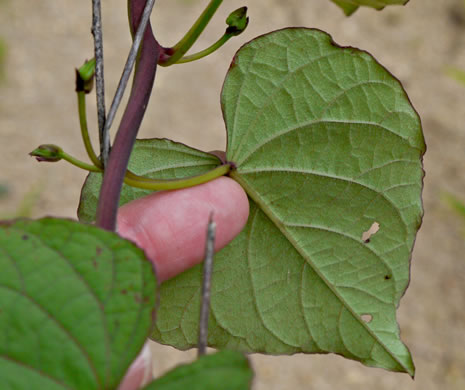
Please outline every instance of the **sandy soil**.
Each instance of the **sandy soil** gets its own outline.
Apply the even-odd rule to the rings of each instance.
[[[261,33],[290,25],[315,27],[328,31],[339,44],[356,46],[368,50],[401,80],[422,118],[428,149],[425,160],[426,177],[424,194],[425,216],[413,255],[411,286],[402,301],[398,314],[403,339],[411,349],[418,370],[415,381],[406,376],[369,368],[336,356],[251,357],[256,370],[255,389],[354,389],[362,387],[370,389],[465,389],[465,290],[463,282],[465,273],[465,240],[461,222],[444,203],[441,195],[448,190],[465,200],[465,152],[465,88],[445,75],[444,68],[451,65],[465,68],[465,5],[463,0],[413,0],[405,7],[393,7],[382,12],[364,9],[348,19],[328,0],[228,0],[197,46],[202,49],[223,31],[223,21],[229,11],[243,5],[249,5],[251,24],[247,32],[233,41],[221,52],[195,64],[159,70],[155,91],[141,133],[141,137],[169,137],[205,150],[224,149],[225,135],[219,105],[219,90],[231,58],[240,45]],[[6,78],[0,85],[0,135],[3,158],[0,181],[10,191],[0,199],[0,213],[2,217],[20,212],[36,217],[50,215],[74,217],[84,174],[65,164],[38,164],[26,154],[41,143],[57,143],[76,156],[86,158],[79,134],[74,91],[74,68],[93,55],[90,32],[90,1],[4,0],[0,2],[0,35],[8,45]],[[125,1],[103,0],[104,21],[106,81],[108,97],[113,93],[130,44],[126,26]],[[159,0],[153,20],[159,41],[168,46],[177,40],[207,2],[198,0]],[[168,369],[178,362],[189,360],[194,355],[153,344],[157,357],[154,367],[157,373]]]

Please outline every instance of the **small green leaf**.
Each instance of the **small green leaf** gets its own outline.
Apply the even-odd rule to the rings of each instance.
[[[359,6],[364,6],[374,8],[380,10],[387,6],[392,5],[405,5],[410,0],[330,0],[343,9],[344,13],[349,16],[358,9]]]
[[[242,354],[232,351],[224,350],[217,353],[204,356],[190,364],[179,366],[169,372],[162,377],[147,385],[143,390],[220,390],[245,390],[250,388],[253,376],[248,360]]]
[[[221,164],[220,160],[215,156],[189,147],[180,143],[165,139],[144,139],[136,141],[129,164],[129,169],[136,174],[146,176],[155,179],[177,179],[206,173]],[[88,176],[81,192],[81,199],[78,211],[78,216],[81,221],[90,223],[95,220],[96,211],[102,178],[101,173],[91,173]],[[120,200],[120,206],[130,201],[145,196],[153,191],[150,191],[123,185]]]
[[[237,169],[230,174],[248,193],[251,204],[249,221],[242,233],[216,256],[212,285],[209,343],[212,347],[273,354],[312,353],[336,353],[368,365],[414,374],[414,368],[409,351],[400,339],[395,312],[409,282],[410,258],[416,234],[421,222],[422,158],[425,148],[420,121],[400,83],[366,52],[337,46],[328,34],[316,30],[297,28],[278,31],[255,39],[238,52],[227,75],[222,94],[222,107],[228,133],[227,160],[236,164]],[[199,266],[163,284],[154,339],[181,349],[194,348],[197,339],[201,277]],[[379,231],[368,233],[379,224]]]
[[[21,220],[10,224],[0,225],[0,374],[2,389],[115,389],[143,345],[152,326],[156,284],[152,264],[146,260],[143,251],[130,242],[113,233],[71,221],[47,218],[36,221]]]

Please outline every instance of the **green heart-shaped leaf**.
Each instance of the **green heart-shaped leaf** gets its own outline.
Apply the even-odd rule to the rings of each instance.
[[[409,262],[416,233],[421,223],[422,158],[425,148],[419,119],[399,82],[367,53],[351,48],[339,48],[326,33],[308,29],[286,29],[263,36],[244,46],[236,56],[227,75],[222,96],[223,111],[228,131],[227,159],[238,167],[230,175],[247,191],[251,204],[249,221],[243,232],[216,256],[212,292],[209,344],[214,347],[236,348],[242,351],[277,354],[334,352],[370,365],[413,374],[414,369],[409,352],[400,339],[394,311],[409,282]],[[197,342],[201,272],[198,266],[161,286],[161,302],[153,338],[181,349],[193,348]],[[205,172],[219,164],[215,157],[168,141],[163,141],[170,152],[161,159],[142,157],[137,147],[132,158],[141,164],[131,168],[141,175],[156,166],[165,178],[184,177]],[[84,187],[82,209],[90,199],[98,194],[98,184],[91,185],[92,174]],[[122,198],[122,204],[144,193],[140,193]],[[174,177],[168,166],[179,166]],[[160,140],[149,141],[158,150]],[[198,163],[202,164],[196,172],[190,170]]]
[[[156,281],[152,265],[145,257],[143,251],[130,242],[104,230],[70,221],[47,218],[37,221],[20,221],[0,226],[0,380],[2,389],[115,389],[131,363],[137,355],[151,330],[155,300]]]
[[[353,48],[339,48],[325,32],[308,29],[286,29],[260,37],[246,45],[238,52],[228,72],[222,95],[223,112],[228,132],[227,160],[236,164],[237,169],[230,174],[248,193],[251,204],[249,221],[243,232],[215,257],[209,341],[210,346],[234,348],[244,351],[277,354],[334,352],[369,365],[413,374],[414,368],[409,352],[400,340],[395,311],[409,281],[409,262],[416,233],[421,223],[422,158],[425,148],[419,119],[399,82],[368,54]],[[163,284],[154,339],[184,349],[195,346],[197,337],[201,272],[199,266]]]
[[[182,144],[165,139],[141,139],[136,141],[129,163],[129,169],[136,174],[155,179],[176,179],[203,174],[217,167],[221,162],[216,156],[199,151]],[[87,178],[82,190],[81,199],[78,210],[78,216],[81,221],[90,223],[95,220],[96,212],[102,179],[101,173],[90,173]],[[153,191],[131,187],[124,184],[122,190],[120,198],[120,206],[127,203],[132,200],[145,196]]]
[[[183,365],[177,367],[148,385],[143,390],[183,390],[187,389],[192,390],[244,390],[249,389],[252,381],[253,373],[246,358],[241,353],[225,350],[214,354],[202,356],[191,364]]]
[[[359,6],[365,6],[373,8],[380,10],[387,6],[392,5],[404,5],[410,0],[330,0],[339,6],[344,12],[348,16],[357,10]]]

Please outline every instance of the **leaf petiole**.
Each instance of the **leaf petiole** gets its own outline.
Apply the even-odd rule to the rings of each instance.
[[[223,164],[204,174],[181,179],[163,180],[149,179],[145,178],[142,180],[130,178],[126,175],[124,182],[128,185],[139,188],[149,190],[173,190],[191,187],[205,183],[230,173],[231,167],[229,164]]]

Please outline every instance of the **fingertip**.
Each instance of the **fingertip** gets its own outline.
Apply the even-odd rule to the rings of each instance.
[[[149,342],[146,342],[143,347],[139,354],[136,358],[132,363],[119,385],[117,390],[135,390],[140,389],[151,381],[153,377],[152,368],[152,353],[150,349]]]
[[[124,237],[130,239],[144,249],[148,258],[155,263],[158,276],[161,281],[170,278],[202,261],[204,254],[206,232],[209,216],[212,215],[216,225],[215,249],[219,250],[230,242],[244,227],[248,219],[249,207],[247,196],[241,186],[233,180],[227,177],[222,177],[213,181],[194,187],[173,191],[162,191],[152,194],[129,203],[121,208],[118,215],[118,231]]]
[[[249,212],[249,204],[247,195],[241,186],[235,181],[227,177],[222,177],[212,182],[210,182],[215,184],[206,188],[209,192],[212,204],[213,218],[217,225],[216,241],[218,250],[226,245],[242,230],[248,220]]]

